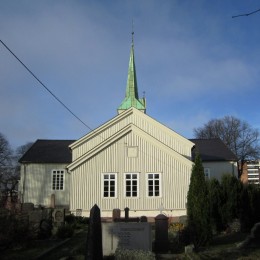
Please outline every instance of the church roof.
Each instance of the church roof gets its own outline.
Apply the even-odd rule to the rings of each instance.
[[[145,98],[143,98],[139,99],[138,92],[137,81],[135,65],[134,52],[134,48],[133,37],[132,39],[132,43],[131,47],[129,65],[128,72],[128,76],[126,90],[125,98],[121,104],[118,108],[118,113],[119,113],[132,107],[134,107],[139,110],[146,112],[146,107]]]
[[[19,161],[21,163],[71,163],[72,159],[72,154],[68,146],[76,140],[37,140],[31,147],[22,157]]]
[[[68,164],[72,162],[72,154],[69,146],[77,140],[37,140],[32,146],[24,155],[19,161],[21,163],[68,163]],[[237,161],[237,159],[233,152],[219,139],[188,139],[196,145],[192,151],[193,159],[196,151],[199,151],[201,158],[203,162],[210,161]]]
[[[212,138],[214,139],[188,139],[195,144],[195,149],[193,149],[192,154],[193,160],[195,157],[197,151],[200,155],[203,162],[210,161],[236,161],[238,160],[235,154],[225,145],[221,139],[217,138]]]

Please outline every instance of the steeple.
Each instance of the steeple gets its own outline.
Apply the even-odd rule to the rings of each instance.
[[[134,37],[134,32],[132,32],[132,41],[130,55],[129,65],[128,72],[128,76],[126,90],[125,98],[117,110],[119,114],[124,111],[132,107],[134,107],[139,110],[145,113],[146,111],[146,105],[145,98],[143,98],[139,99],[138,95],[138,91],[136,73],[134,57],[134,40],[133,35]]]

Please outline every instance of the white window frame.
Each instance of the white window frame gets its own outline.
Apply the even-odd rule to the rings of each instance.
[[[55,191],[64,191],[65,189],[65,176],[66,170],[64,169],[54,169],[52,170],[51,179],[52,190]]]
[[[117,198],[117,173],[103,173],[102,176],[102,186],[101,184],[102,190],[101,189],[102,194],[102,198],[108,199],[112,199]],[[105,180],[108,180],[109,184],[108,185],[108,190],[107,192],[109,193],[108,196],[105,196]],[[115,188],[114,193],[115,195],[114,196],[110,196],[112,191],[111,190],[111,182],[114,180],[115,183],[114,186],[114,190]],[[107,176],[110,178],[106,179],[105,179],[106,175]],[[113,175],[115,179],[111,178]]]
[[[210,179],[210,168],[204,168],[204,173],[205,179]]]
[[[147,190],[146,194],[148,198],[158,198],[162,197],[162,177],[161,173],[157,172],[149,172],[148,174],[147,172],[146,179],[146,192]],[[157,180],[159,181],[159,185],[157,185],[159,188],[159,195],[156,195],[155,192],[155,181]],[[153,188],[153,195],[150,195],[149,192],[149,185],[150,187],[149,181],[154,181],[153,182],[152,184]],[[149,177],[149,175],[152,175],[153,176],[152,180]],[[155,180],[155,176],[158,175],[158,179],[156,178]]]
[[[139,196],[139,173],[137,172],[138,173],[134,173],[130,172],[132,173],[124,173],[124,197],[127,198],[138,198]],[[133,194],[135,191],[133,189],[133,185],[134,187],[133,182],[136,181],[137,183],[136,194],[137,192],[136,196],[133,196]],[[127,181],[130,182],[130,191],[127,191]],[[130,196],[127,196],[127,192],[130,192]],[[132,176],[129,178],[131,179],[127,179],[128,175]],[[135,179],[133,178],[134,176],[135,174],[137,178]]]

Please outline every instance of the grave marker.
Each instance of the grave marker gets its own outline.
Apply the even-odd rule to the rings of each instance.
[[[103,252],[104,256],[108,256],[115,253],[115,251],[118,247],[128,249],[139,249],[147,251],[152,251],[151,225],[146,222],[132,223],[128,223],[116,222],[114,223],[102,223],[102,229],[103,237],[102,235],[103,248]]]

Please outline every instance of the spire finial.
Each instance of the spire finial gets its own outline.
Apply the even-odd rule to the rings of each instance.
[[[134,22],[132,18],[132,46],[134,43]]]

